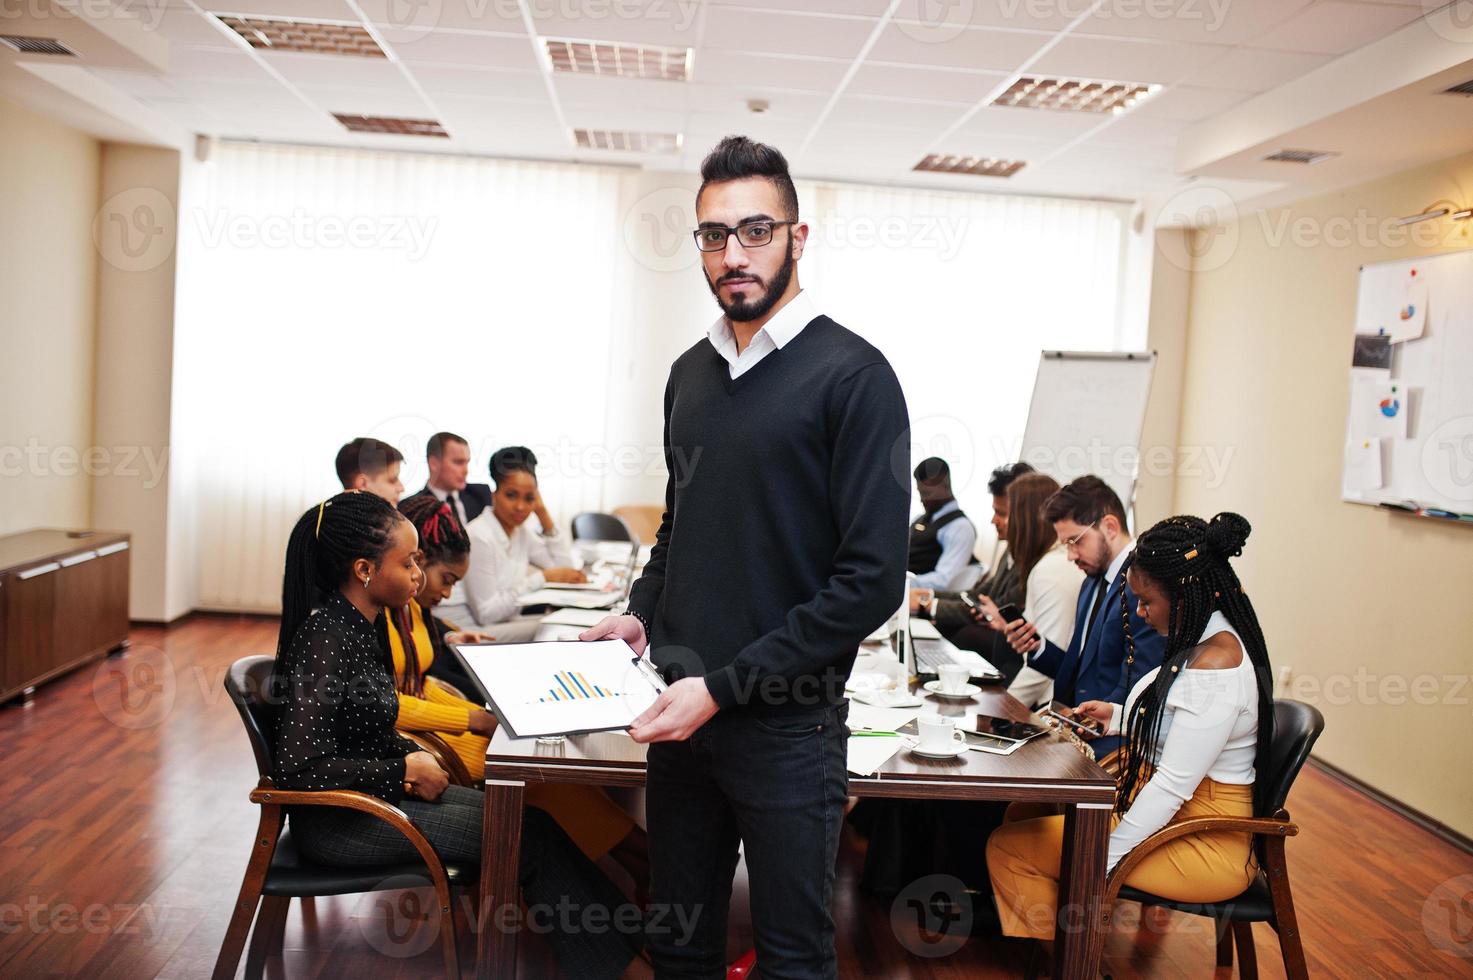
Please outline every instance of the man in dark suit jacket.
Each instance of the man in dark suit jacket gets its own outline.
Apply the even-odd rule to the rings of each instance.
[[[1163,661],[1166,640],[1138,616],[1136,597],[1126,582],[1122,569],[1133,543],[1126,527],[1123,506],[1114,491],[1097,476],[1084,476],[1059,489],[1045,504],[1045,515],[1066,545],[1068,556],[1087,575],[1079,596],[1075,626],[1068,649],[1062,649],[1041,637],[1030,623],[1017,621],[1007,629],[1009,643],[1035,669],[1055,678],[1054,698],[1072,707],[1093,699],[1122,704],[1135,682]],[[1104,757],[1123,741],[1116,735],[1093,740],[1097,757]],[[1133,663],[1127,663],[1128,641],[1121,613],[1122,595],[1134,648]]]
[[[471,484],[467,482],[471,456],[468,443],[464,438],[449,432],[439,432],[429,438],[426,448],[426,459],[429,478],[426,486],[411,496],[415,497],[431,495],[444,502],[449,501],[463,527],[491,506],[492,490],[488,484]]]

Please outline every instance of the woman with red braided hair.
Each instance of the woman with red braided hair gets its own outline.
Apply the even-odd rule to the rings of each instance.
[[[414,599],[385,618],[380,637],[391,658],[399,702],[398,729],[433,732],[450,746],[474,777],[483,772],[489,740],[497,725],[496,717],[479,705],[445,689],[430,672],[435,664],[455,659],[447,644],[493,642],[485,634],[449,632],[431,613],[468,569],[472,541],[447,504],[428,494],[405,498],[398,507],[418,533],[422,586]],[[546,784],[528,787],[527,802],[549,812],[587,856],[596,859],[610,851],[642,889],[647,872],[647,850],[643,833],[625,811],[597,787]]]
[[[1272,681],[1266,644],[1254,609],[1229,561],[1241,553],[1251,526],[1238,514],[1222,513],[1208,521],[1188,516],[1168,518],[1141,535],[1126,565],[1128,583],[1138,600],[1138,615],[1167,640],[1163,663],[1134,682],[1123,705],[1088,700],[1077,709],[1126,736],[1107,862],[1109,872],[1138,844],[1172,822],[1206,816],[1249,817],[1265,804],[1255,775],[1266,768],[1273,736]],[[1021,808],[1010,808],[1009,819],[988,842],[988,865],[1004,934],[1047,940],[1054,934],[1063,816],[1033,817]],[[1243,892],[1257,873],[1247,833],[1210,832],[1185,835],[1155,849],[1131,871],[1126,884],[1172,900],[1208,903],[1224,901]],[[1127,632],[1127,663],[1133,662],[1133,649]]]

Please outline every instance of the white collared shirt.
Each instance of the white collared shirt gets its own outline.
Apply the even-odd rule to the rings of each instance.
[[[735,334],[726,316],[720,316],[707,333],[712,345],[729,364],[730,378],[735,379],[753,368],[767,355],[786,346],[811,321],[820,314],[807,290],[800,290],[789,302],[779,309],[765,325],[755,334],[745,350],[738,353]]]
[[[457,522],[464,528],[467,524],[462,495],[463,491],[456,493],[454,509]],[[452,491],[443,490],[427,483],[428,490],[442,503],[446,502]]]
[[[1128,556],[1131,549],[1127,546],[1122,548],[1119,554],[1114,558],[1109,566],[1103,579],[1098,587],[1106,596]],[[1081,637],[1081,651],[1085,648],[1096,616],[1085,622]],[[1092,595],[1083,613],[1088,616],[1094,607],[1094,596]]]
[[[512,619],[520,610],[519,597],[542,587],[546,583],[540,568],[567,567],[572,564],[571,547],[561,535],[545,536],[535,533],[527,523],[519,524],[509,536],[489,507],[465,527],[472,542],[468,572],[463,582],[466,607],[477,624],[483,626]]]

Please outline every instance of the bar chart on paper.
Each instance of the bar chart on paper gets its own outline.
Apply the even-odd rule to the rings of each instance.
[[[554,702],[581,699],[618,697],[622,695],[594,684],[586,679],[581,672],[562,671],[553,675],[553,682],[546,695],[536,699],[538,703]]]
[[[636,654],[622,639],[586,642],[560,641],[458,646],[454,648],[499,718],[514,737],[573,733],[626,728],[655,701],[659,694],[637,662]]]

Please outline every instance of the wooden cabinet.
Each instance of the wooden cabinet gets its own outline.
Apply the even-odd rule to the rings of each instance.
[[[80,536],[62,530],[40,530],[0,537],[0,702],[6,701],[43,682],[100,657],[128,642],[129,538],[125,533],[90,532]]]

